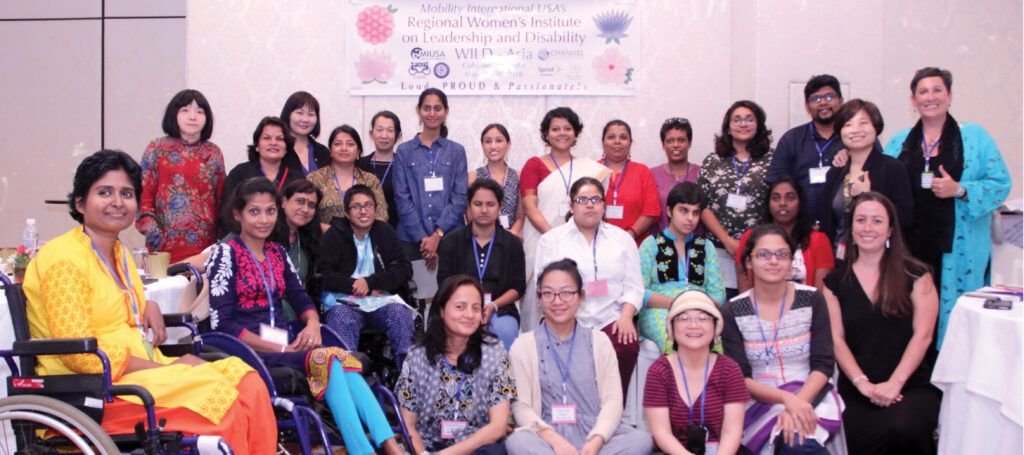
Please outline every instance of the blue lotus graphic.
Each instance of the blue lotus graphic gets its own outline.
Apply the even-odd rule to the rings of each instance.
[[[617,44],[621,44],[620,38],[629,37],[626,33],[633,19],[631,15],[624,11],[609,11],[599,14],[593,18],[596,26],[601,32],[596,36],[606,38],[606,45],[614,40]]]

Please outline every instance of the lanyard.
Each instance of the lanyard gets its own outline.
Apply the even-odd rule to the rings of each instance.
[[[733,155],[732,162],[735,173],[737,176],[736,189],[736,193],[739,194],[741,186],[741,181],[747,170],[753,158],[753,157],[748,158],[748,159],[744,164],[742,171],[739,168],[737,164],[738,160]]]
[[[679,272],[680,278],[688,287],[689,283],[689,268],[690,260],[687,249],[686,244],[686,239],[684,239],[684,243],[682,251],[683,263],[683,268]],[[693,235],[692,232],[688,238]]]
[[[461,406],[461,394],[464,382],[466,378],[466,374],[461,372],[460,377],[458,382],[457,389],[455,397],[456,407],[456,413],[460,412]],[[456,374],[451,364],[447,360],[446,356],[442,353],[442,358],[445,367],[446,373],[450,375],[453,379],[456,375]]]
[[[628,168],[629,161],[627,160],[623,166],[623,169],[615,183],[612,189],[613,191],[613,205],[617,205],[617,200],[618,190],[619,186],[624,179]],[[601,164],[604,164],[603,160]]]
[[[430,160],[430,167],[431,177],[436,176],[436,165],[440,155],[442,151],[440,149],[431,161],[429,150],[431,149],[421,144],[422,149],[429,162]]]
[[[496,228],[492,235],[482,264],[479,259],[480,255],[476,239],[471,236],[471,241],[474,253],[474,264],[476,264],[478,279],[482,282],[488,264],[490,259],[492,250],[495,242]]]
[[[280,193],[282,187],[285,183],[285,179],[288,178],[288,166],[284,166],[285,168],[285,174],[281,176],[281,180],[278,183],[278,190]],[[265,178],[270,178],[270,181],[273,181],[273,178],[266,174],[266,172],[263,168],[263,164],[261,162],[259,166],[259,170]],[[280,169],[277,173],[281,173]],[[281,164],[284,165],[284,163]]]
[[[383,175],[380,180],[380,182],[382,185],[387,178],[393,164],[394,160],[388,162],[388,165]],[[375,154],[371,157],[371,161],[374,172],[376,172],[377,167],[376,163]]]
[[[334,177],[339,195],[342,200],[342,205],[344,206],[345,191],[342,188],[339,180],[335,172]],[[355,169],[353,169],[352,183],[350,187],[355,185],[356,183]]]
[[[311,142],[307,143],[308,155],[307,161],[308,163],[308,168],[304,169],[306,175],[318,169],[318,167],[315,161],[315,157],[314,148]]]
[[[505,185],[509,172],[507,167],[505,175],[500,183],[501,188],[504,190],[505,189]],[[485,166],[484,167],[487,173],[487,177],[492,180],[494,180],[491,172],[489,169],[489,164],[485,164]]]
[[[925,163],[924,168],[924,172],[930,172],[930,157],[932,153],[940,142],[941,138],[940,136],[940,140],[937,140],[929,147],[926,140],[922,133],[922,142],[924,153],[924,157]]]
[[[709,374],[710,354],[706,360],[704,376],[704,382],[701,393],[698,397],[701,401],[700,422],[700,427],[703,428],[704,424],[705,406],[707,397],[705,395]],[[691,427],[693,424],[693,408],[694,401],[691,399],[685,369],[678,355],[677,354],[676,359],[684,381],[684,386],[689,404],[689,423]]]
[[[549,156],[556,167],[563,181],[564,185],[566,189],[566,194],[569,195],[570,191],[570,187],[572,182],[573,164],[573,160],[574,158],[570,156],[569,176],[567,180],[565,176],[557,162],[553,156],[552,152]]]
[[[592,253],[594,269],[594,281],[598,281],[598,267],[596,257],[596,245],[598,238],[599,232],[599,228],[600,224],[594,229],[595,231],[594,239],[592,243]]]
[[[687,162],[685,172],[681,180],[674,174],[673,174],[670,166],[667,162],[664,166],[667,173],[673,177],[673,179],[676,183],[680,183],[685,182],[688,177],[690,171],[691,163]]]
[[[577,326],[574,326],[572,334],[569,343],[569,351],[565,365],[562,363],[560,357],[554,348],[550,332],[545,321],[543,325],[552,354],[555,360],[555,362],[561,376],[563,399],[563,404],[567,404],[567,383],[570,373],[571,362],[574,342]]]
[[[106,268],[117,285],[123,291],[130,297],[131,304],[130,308],[138,330],[143,339],[144,344],[148,344],[139,312],[139,308],[131,279],[128,275],[127,252],[122,244],[122,252],[123,270],[125,274],[124,278],[109,264],[94,241],[90,237],[91,245],[97,256]],[[83,226],[83,234],[89,235]],[[149,352],[151,361],[153,358],[153,354]],[[147,348],[147,352],[152,348]]]
[[[823,167],[823,154],[833,142],[835,139],[835,134],[825,142],[824,146],[819,146],[814,136],[814,131],[813,124],[808,124],[808,126],[811,131],[811,139],[813,144],[817,151],[819,158],[819,167]]]
[[[772,347],[776,346],[777,342],[779,326],[784,312],[788,294],[788,288],[787,291],[787,295],[784,295],[782,302],[780,306],[779,317],[775,324],[773,340],[771,345],[767,345],[767,339],[760,319],[757,301],[756,298],[756,292],[752,291],[751,294],[755,315],[758,319],[758,326],[761,333],[763,342],[766,346],[764,348],[766,356],[765,363],[767,367],[770,363],[769,358],[771,357]]]
[[[265,253],[265,257],[268,267],[268,273],[270,277],[269,286],[266,276],[263,272],[259,262],[251,249],[243,242],[241,242],[246,249],[253,261],[263,283],[267,296],[270,315],[270,323],[271,327],[275,327],[275,319],[273,293],[276,289],[276,285],[274,279],[273,272],[270,266],[269,258]],[[266,252],[266,247],[263,251]]]

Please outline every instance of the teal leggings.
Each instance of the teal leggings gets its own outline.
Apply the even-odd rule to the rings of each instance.
[[[334,359],[331,368],[325,398],[337,424],[349,454],[356,455],[369,455],[375,451],[365,436],[362,423],[365,423],[376,446],[380,447],[383,442],[395,436],[381,408],[363,377],[358,372],[345,372],[340,360]]]

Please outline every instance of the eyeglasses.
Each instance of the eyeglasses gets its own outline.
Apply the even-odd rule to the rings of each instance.
[[[567,302],[573,297],[578,294],[579,291],[575,290],[564,290],[559,292],[549,291],[541,291],[537,293],[541,301],[547,303],[554,301],[555,297],[559,297],[562,302]]]
[[[757,121],[756,117],[752,116],[744,117],[737,117],[739,116],[730,118],[730,122],[732,125],[751,124],[755,124]]]
[[[780,260],[786,260],[790,258],[791,254],[789,251],[783,250],[776,251],[774,252],[766,250],[759,250],[753,254],[753,256],[763,261],[768,261],[773,256]]]
[[[836,99],[840,98],[838,94],[833,93],[829,93],[824,95],[813,95],[808,97],[806,101],[809,103],[815,104],[820,103],[824,101],[830,102]]]
[[[577,197],[572,199],[573,203],[583,204],[587,204],[588,202],[593,204],[597,204],[603,202],[604,200],[602,196],[594,196],[590,197]]]
[[[663,125],[678,124],[689,124],[689,123],[688,119],[679,117],[674,117],[666,119],[663,123]]]
[[[674,320],[678,322],[682,322],[683,324],[687,324],[695,321],[698,325],[706,323],[714,320],[715,319],[711,316],[702,312],[701,314],[694,316],[684,314],[677,316]]]
[[[349,210],[357,212],[360,212],[365,209],[372,211],[375,209],[376,205],[374,202],[367,202],[362,204],[354,203],[349,206]]]

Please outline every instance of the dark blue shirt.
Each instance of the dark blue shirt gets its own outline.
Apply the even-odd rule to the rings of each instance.
[[[395,199],[399,216],[398,235],[403,241],[416,243],[439,228],[446,233],[464,224],[463,216],[467,206],[467,173],[466,152],[460,144],[440,137],[428,148],[421,143],[417,135],[411,140],[399,145],[396,151],[392,170]],[[433,176],[443,178],[443,190],[426,192],[425,180]]]
[[[806,211],[812,221],[818,221],[822,219],[825,204],[823,199],[824,183],[810,184],[810,169],[821,166],[830,166],[834,157],[838,151],[845,148],[838,134],[838,129],[832,137],[834,140],[826,146],[829,140],[818,134],[811,122],[788,130],[781,138],[775,150],[773,158],[765,177],[766,182],[773,182],[786,175],[792,176],[802,188],[805,196]],[[823,147],[819,162],[819,155],[815,144],[819,147]]]

